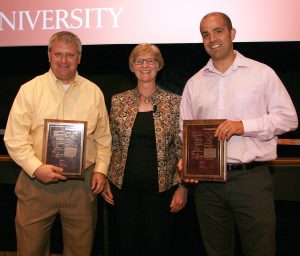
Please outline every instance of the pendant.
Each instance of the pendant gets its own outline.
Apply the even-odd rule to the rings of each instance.
[[[149,98],[145,98],[145,103],[148,104],[149,102]]]

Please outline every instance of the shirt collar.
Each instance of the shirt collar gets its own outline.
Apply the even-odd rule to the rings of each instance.
[[[55,83],[62,86],[63,84],[62,82],[58,80],[51,69],[50,67],[49,72],[49,73],[51,77]],[[79,84],[79,79],[80,77],[77,71],[76,70],[76,74],[74,80],[69,84],[72,86],[80,85]]]
[[[247,58],[246,58],[241,54],[238,51],[234,50],[235,55],[236,55],[235,59],[233,63],[229,69],[234,70],[238,69],[240,67],[249,67],[250,65],[250,64]],[[214,66],[212,62],[212,59],[210,59],[207,64],[203,67],[203,69],[205,72],[209,72],[220,73]]]

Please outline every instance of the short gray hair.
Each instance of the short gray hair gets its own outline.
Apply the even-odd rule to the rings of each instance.
[[[78,53],[81,54],[82,52],[82,46],[81,41],[78,36],[68,31],[61,31],[52,35],[49,40],[48,48],[48,52],[50,52],[53,44],[55,42],[64,42],[68,44],[72,44],[76,45]]]

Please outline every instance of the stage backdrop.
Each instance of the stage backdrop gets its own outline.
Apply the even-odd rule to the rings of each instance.
[[[69,1],[47,0],[40,1],[32,0],[1,0],[0,13],[0,46],[26,46],[47,45],[49,36],[59,30],[69,30],[79,35],[84,44],[134,44],[143,42],[162,43],[197,43],[201,41],[199,30],[199,22],[203,15],[212,11],[222,11],[226,13],[232,18],[233,24],[237,31],[236,42],[294,41],[300,41],[300,0],[294,0],[197,0],[153,0],[149,1],[137,0],[105,0],[75,0]]]

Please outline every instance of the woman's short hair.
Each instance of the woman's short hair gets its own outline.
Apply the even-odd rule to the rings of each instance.
[[[144,43],[136,46],[134,48],[131,53],[129,57],[129,67],[132,72],[133,70],[134,60],[143,54],[151,54],[156,60],[158,64],[158,69],[160,70],[162,69],[164,65],[164,61],[160,51],[158,47],[156,45],[148,43]]]

